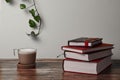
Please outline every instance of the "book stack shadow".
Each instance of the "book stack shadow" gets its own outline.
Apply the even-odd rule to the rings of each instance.
[[[113,44],[107,43],[103,43],[102,38],[94,38],[84,37],[80,37],[80,38],[69,40],[68,41],[68,45],[62,46],[62,50],[64,51],[64,56],[65,58],[63,62],[63,70],[66,72],[68,72],[83,73],[88,74],[98,74],[107,69],[112,63],[111,56],[113,55],[112,51],[113,47]]]

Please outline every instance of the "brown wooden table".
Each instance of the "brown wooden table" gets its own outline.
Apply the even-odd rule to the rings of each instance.
[[[102,74],[96,75],[80,74],[75,73],[63,72],[62,67],[62,60],[60,59],[40,59],[42,60],[37,60],[37,65],[36,69],[17,69],[17,60],[0,60],[0,80],[120,80],[120,60],[113,60],[113,65],[109,68],[101,73]]]

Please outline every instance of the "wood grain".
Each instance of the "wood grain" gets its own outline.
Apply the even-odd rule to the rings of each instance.
[[[102,74],[96,75],[80,74],[75,73],[63,72],[62,67],[62,61],[64,60],[60,59],[40,59],[36,61],[37,65],[36,64],[36,69],[17,69],[17,65],[18,61],[16,60],[0,60],[0,80],[120,80],[120,60],[113,60],[113,65],[109,68],[101,73]]]

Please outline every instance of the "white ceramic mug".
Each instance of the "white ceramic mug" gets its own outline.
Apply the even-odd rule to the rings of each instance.
[[[17,50],[19,61],[20,64],[34,64],[36,60],[36,57],[37,49],[29,48],[23,48],[19,49],[15,49],[13,50],[14,52],[14,56]]]

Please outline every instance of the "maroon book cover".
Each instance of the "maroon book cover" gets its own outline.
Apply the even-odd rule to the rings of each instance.
[[[88,53],[96,51],[100,51],[101,50],[113,48],[113,44],[103,43],[97,46],[92,47],[88,47],[74,46],[62,46],[62,50],[75,52],[82,53]]]

